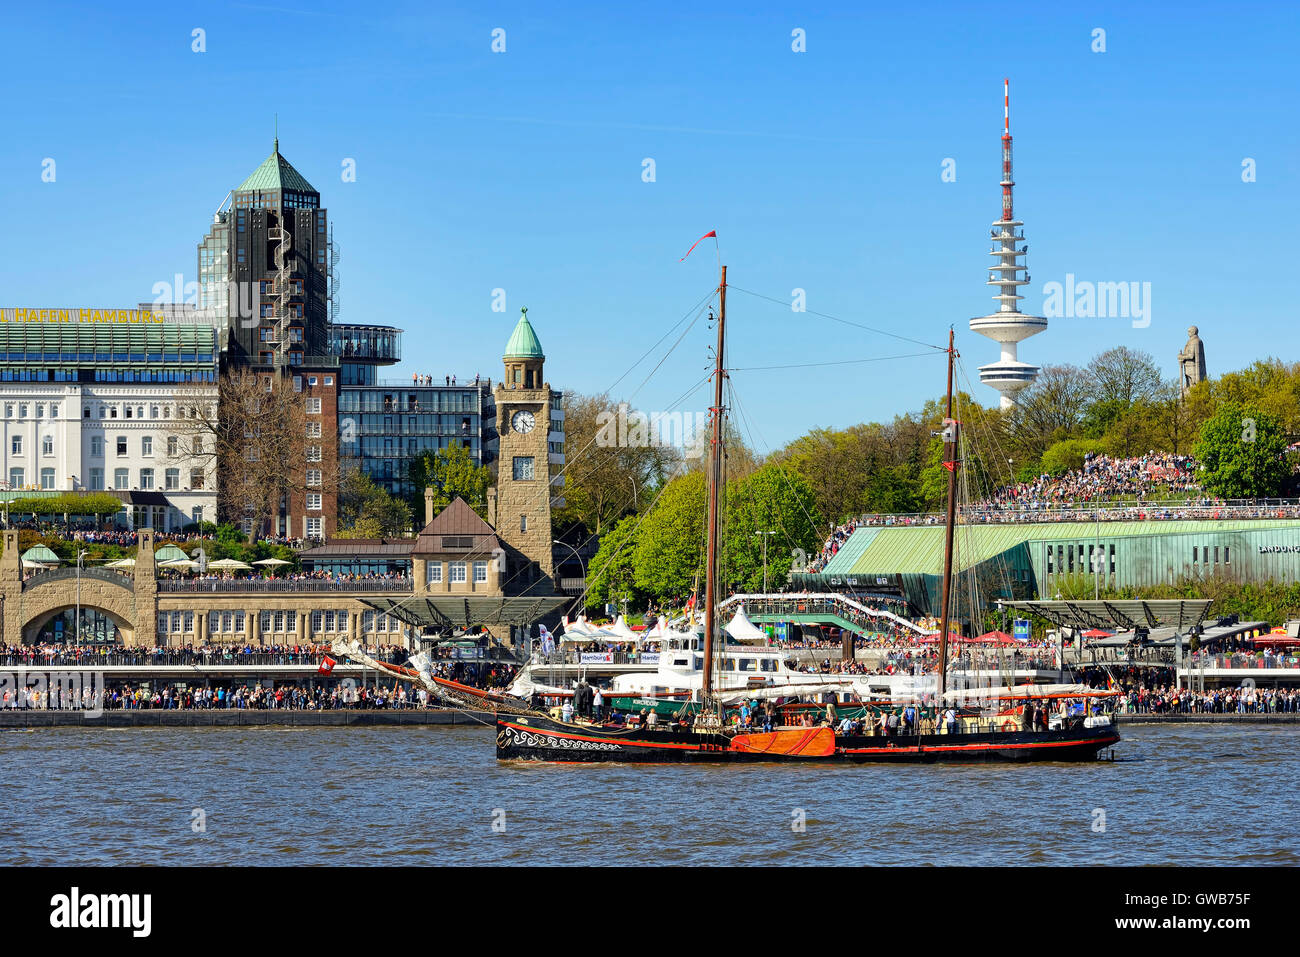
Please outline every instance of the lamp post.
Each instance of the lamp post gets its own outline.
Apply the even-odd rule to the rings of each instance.
[[[773,530],[758,531],[753,534],[762,538],[763,554],[763,593],[767,595],[768,589],[767,545],[769,537],[775,533],[774,529]]]
[[[74,644],[79,648],[80,642],[81,620],[80,581],[80,577],[84,558],[88,553],[88,549],[81,549],[78,553],[76,561],[76,606],[75,635]]]
[[[572,552],[579,563],[581,576],[584,582],[586,577],[585,565],[578,550],[569,543],[559,540],[553,540],[553,544],[561,545],[567,548]]]

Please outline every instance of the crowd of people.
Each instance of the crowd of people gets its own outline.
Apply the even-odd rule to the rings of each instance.
[[[1127,691],[1118,697],[1118,710],[1120,714],[1250,714],[1300,713],[1300,689],[1290,688],[1233,687],[1201,691],[1183,690],[1169,685]]]
[[[977,507],[1039,510],[1053,506],[1103,503],[1118,500],[1142,502],[1151,497],[1163,498],[1198,495],[1200,491],[1196,478],[1197,462],[1190,456],[1150,451],[1142,456],[1119,458],[1097,453],[1086,453],[1082,468],[1054,477],[1043,473],[1033,481],[1014,484],[999,490]]]

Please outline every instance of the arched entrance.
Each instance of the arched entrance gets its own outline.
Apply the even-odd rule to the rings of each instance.
[[[105,609],[84,604],[80,606],[80,631],[77,627],[77,609],[76,605],[56,609],[33,618],[23,628],[22,640],[24,644],[52,643],[77,643],[85,645],[120,645],[129,641],[134,631],[131,623]]]

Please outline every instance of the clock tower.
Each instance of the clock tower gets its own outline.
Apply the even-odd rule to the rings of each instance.
[[[503,354],[504,377],[494,391],[499,441],[495,506],[491,520],[500,539],[506,544],[511,562],[519,565],[508,569],[508,576],[519,591],[529,586],[551,588],[554,571],[552,554],[551,491],[549,439],[551,431],[551,391],[543,376],[544,352],[524,309]]]

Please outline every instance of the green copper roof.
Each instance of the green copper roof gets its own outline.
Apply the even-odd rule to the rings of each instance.
[[[285,189],[309,193],[319,193],[278,151],[278,140],[276,138],[273,152],[235,191],[268,191]]]
[[[512,334],[506,346],[503,358],[544,358],[543,350],[533,328],[527,318],[527,308],[521,309],[521,317]]]

